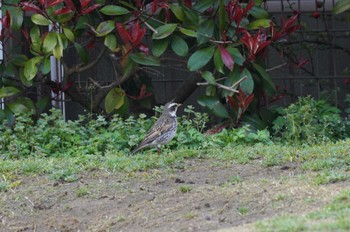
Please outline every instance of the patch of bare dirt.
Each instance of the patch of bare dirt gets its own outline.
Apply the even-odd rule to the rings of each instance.
[[[217,161],[205,160],[187,160],[182,169],[162,170],[154,170],[130,174],[99,171],[81,174],[79,181],[71,183],[65,183],[49,180],[47,176],[29,177],[23,177],[21,185],[13,189],[0,193],[0,231],[213,231],[217,230],[226,231],[254,231],[253,223],[259,220],[285,214],[294,214],[303,213],[321,207],[349,184],[344,182],[321,186],[313,185],[302,176],[296,165],[292,164],[267,168],[257,164],[248,164],[244,165],[234,164],[223,165]]]

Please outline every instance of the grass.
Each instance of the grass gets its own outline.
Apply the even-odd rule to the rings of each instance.
[[[191,191],[192,191],[192,187],[187,185],[181,185],[180,188],[179,188],[182,193],[187,193]]]
[[[296,146],[272,144],[268,145],[258,144],[249,146],[239,145],[232,147],[214,148],[202,150],[194,149],[183,149],[175,151],[166,150],[163,154],[159,155],[151,150],[131,156],[115,151],[108,151],[104,156],[98,155],[91,155],[52,157],[35,156],[30,158],[8,159],[0,158],[0,192],[9,190],[21,184],[21,176],[29,176],[44,175],[55,181],[74,182],[78,180],[81,173],[97,170],[127,173],[131,175],[136,172],[154,170],[149,178],[158,175],[157,169],[165,169],[171,171],[183,166],[184,160],[193,158],[213,160],[213,165],[236,163],[240,164],[257,163],[265,167],[287,164],[291,162],[298,164],[302,173],[299,177],[305,176],[305,181],[312,185],[321,185],[350,180],[350,139],[332,143],[326,143],[321,145],[303,146]],[[256,224],[256,230],[261,231],[350,231],[349,223],[350,219],[350,190],[342,193],[327,206],[317,211],[295,216],[284,215],[268,220],[261,221]],[[225,183],[226,187],[234,189],[241,185],[250,184],[242,181],[242,177],[233,173]],[[83,186],[75,190],[76,197],[83,197],[91,194],[91,190]],[[275,204],[289,200],[289,195],[277,193],[273,199]],[[244,205],[235,209],[239,215],[246,216],[253,210]],[[180,185],[178,191],[182,193],[188,193],[192,191],[192,186],[186,185]],[[192,219],[198,215],[190,211],[184,218]],[[305,203],[314,203],[318,199],[305,199]],[[115,189],[121,188],[116,184]]]
[[[227,147],[220,149],[216,148],[203,150],[187,149],[166,152],[160,155],[151,151],[147,151],[131,156],[118,152],[108,151],[105,156],[91,155],[87,155],[75,157],[70,156],[62,157],[45,157],[39,156],[27,158],[15,159],[0,159],[0,175],[38,175],[46,174],[55,180],[72,181],[76,181],[78,174],[85,171],[98,170],[105,170],[115,172],[125,172],[129,173],[137,171],[143,171],[152,169],[173,168],[180,167],[184,160],[190,158],[195,158],[210,159],[218,161],[232,162],[241,164],[245,164],[257,159],[261,160],[261,164],[268,167],[269,166],[281,165],[290,162],[298,162],[305,171],[311,171],[319,173],[315,178],[315,184],[324,184],[349,179],[349,175],[346,173],[350,168],[350,139],[332,143],[326,143],[321,145],[307,146],[268,145],[258,144],[251,146],[246,146],[240,145],[233,147]],[[235,184],[241,181],[239,176],[234,176],[228,182]]]
[[[256,223],[256,229],[263,232],[266,231],[333,231],[350,231],[350,225],[349,223],[350,219],[350,189],[342,192],[330,203],[321,209],[313,212],[308,213],[304,215],[292,216],[282,216],[267,220]]]

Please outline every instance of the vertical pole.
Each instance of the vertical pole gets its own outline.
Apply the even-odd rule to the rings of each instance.
[[[58,84],[62,83],[64,74],[64,70],[62,65],[60,61],[59,61],[53,56],[51,56],[50,59],[51,69],[50,76],[52,81],[57,83]],[[56,108],[61,109],[64,121],[65,119],[66,121],[65,101],[65,95],[62,91],[57,94],[51,91],[51,95],[52,101],[51,100],[52,107]],[[52,30],[53,26],[49,24],[49,30]]]
[[[3,62],[3,45],[1,40],[0,42],[0,64],[4,63]],[[4,104],[4,100],[2,97],[0,100],[0,109],[4,109],[5,105]],[[2,18],[2,13],[1,8],[2,4],[0,1],[0,18]],[[2,29],[2,24],[0,24],[0,32]]]

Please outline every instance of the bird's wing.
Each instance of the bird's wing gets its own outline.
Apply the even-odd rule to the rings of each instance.
[[[173,119],[167,118],[162,118],[160,121],[160,117],[150,129],[146,135],[144,140],[141,142],[139,146],[143,146],[144,145],[152,142],[156,139],[162,134],[170,129],[173,125],[174,124],[170,121]]]

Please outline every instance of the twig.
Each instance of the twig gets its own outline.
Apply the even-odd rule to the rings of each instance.
[[[25,198],[26,199],[30,202],[33,207],[35,207],[35,205],[26,195]]]
[[[238,91],[234,89],[237,86],[248,77],[246,76],[243,77],[232,85],[231,87],[226,86],[216,82],[215,84],[212,84],[216,86],[217,86],[217,87],[231,92],[238,93]],[[207,82],[200,82],[196,84],[200,86],[202,85],[204,86],[207,85],[211,85],[211,83]]]
[[[286,62],[284,63],[271,68],[265,70],[268,72],[282,67],[288,64]]]
[[[144,24],[152,31],[156,34],[160,33],[159,32],[149,24],[145,21],[144,20]]]

